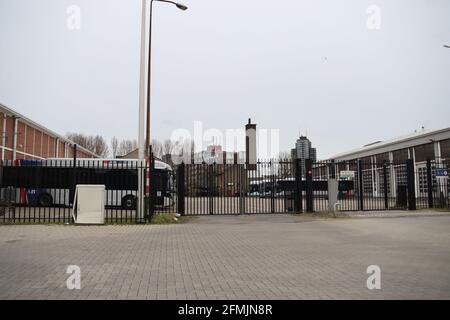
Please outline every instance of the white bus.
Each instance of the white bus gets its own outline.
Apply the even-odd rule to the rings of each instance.
[[[146,166],[144,160],[130,159],[77,159],[75,169],[73,159],[66,159],[57,158],[44,160],[18,160],[15,166],[1,166],[1,186],[2,190],[14,188],[16,192],[15,199],[18,204],[43,207],[56,206],[68,206],[72,205],[74,185],[79,184],[103,184],[106,188],[106,206],[115,207],[131,210],[136,209],[138,182],[138,173],[145,182],[145,170]],[[156,207],[169,207],[174,205],[173,192],[174,185],[172,169],[169,165],[159,160],[155,160],[155,169],[151,180],[152,188],[156,193]]]

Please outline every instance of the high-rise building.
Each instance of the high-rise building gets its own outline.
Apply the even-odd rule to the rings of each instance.
[[[313,148],[310,140],[305,136],[299,136],[301,137],[297,140],[295,144],[295,148],[291,150],[291,155],[292,159],[311,159],[314,161],[318,160],[317,159],[317,153],[316,148]]]
[[[317,153],[316,148],[310,148],[310,157],[313,161],[317,161]]]

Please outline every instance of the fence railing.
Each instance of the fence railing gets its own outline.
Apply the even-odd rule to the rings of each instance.
[[[359,160],[351,161],[314,161],[307,160],[261,161],[251,166],[243,164],[183,164],[177,167],[178,212],[188,215],[209,214],[272,213],[325,211],[337,209],[343,211],[363,211],[405,209],[413,210],[424,207],[422,190],[426,187],[433,200],[426,198],[429,208],[439,206],[447,209],[450,203],[448,178],[433,181],[426,186],[417,176],[420,165],[414,163],[410,160],[399,162],[385,161],[378,163]],[[338,203],[332,209],[329,200],[328,182],[332,179],[338,182]],[[427,173],[433,177],[437,168],[449,168],[446,160],[429,160],[430,166]]]
[[[105,184],[105,205],[106,223],[130,223],[148,221],[152,214],[177,213],[185,215],[263,213],[294,213],[326,211],[330,210],[355,211],[430,208],[450,208],[450,186],[448,182],[448,160],[440,159],[417,163],[411,161],[374,163],[360,160],[354,161],[319,161],[303,160],[261,161],[250,166],[236,163],[206,164],[183,164],[172,167],[159,162],[159,167],[154,159],[147,163],[123,160],[70,160],[17,161],[0,163],[0,223],[70,223],[75,188],[77,184]],[[149,177],[150,190],[145,193],[143,215],[138,214],[139,202],[138,183]],[[327,185],[331,181],[337,181],[337,202],[332,209]]]
[[[136,161],[100,161],[94,159],[90,160],[50,160],[34,161],[24,160],[13,163],[1,163],[0,168],[0,209],[0,222],[7,223],[72,223],[72,209],[76,184],[98,184],[105,185],[105,220],[109,223],[120,223],[135,222],[142,219],[137,215],[138,193],[138,185],[139,175],[143,179],[149,167]]]

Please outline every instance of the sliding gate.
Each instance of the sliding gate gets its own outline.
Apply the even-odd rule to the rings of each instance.
[[[179,204],[178,211],[187,215],[220,214],[265,213],[280,213],[293,212],[295,208],[294,200],[295,186],[295,175],[292,162],[276,162],[267,161],[251,165],[239,164],[183,164],[177,167],[178,191]]]
[[[176,167],[177,203],[177,212],[184,215],[267,213],[292,213],[335,211],[414,210],[420,208],[448,208],[450,204],[450,188],[448,182],[448,164],[446,160],[437,159],[421,164],[408,160],[396,163],[387,161],[374,162],[365,160],[345,161],[315,161],[298,159],[282,161],[261,161],[256,164],[182,164]],[[337,184],[337,194],[332,196],[338,201],[329,204],[328,183]]]

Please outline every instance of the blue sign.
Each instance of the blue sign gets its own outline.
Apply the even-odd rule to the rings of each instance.
[[[448,177],[448,170],[443,168],[437,168],[436,170],[435,168],[436,173],[436,177]]]

